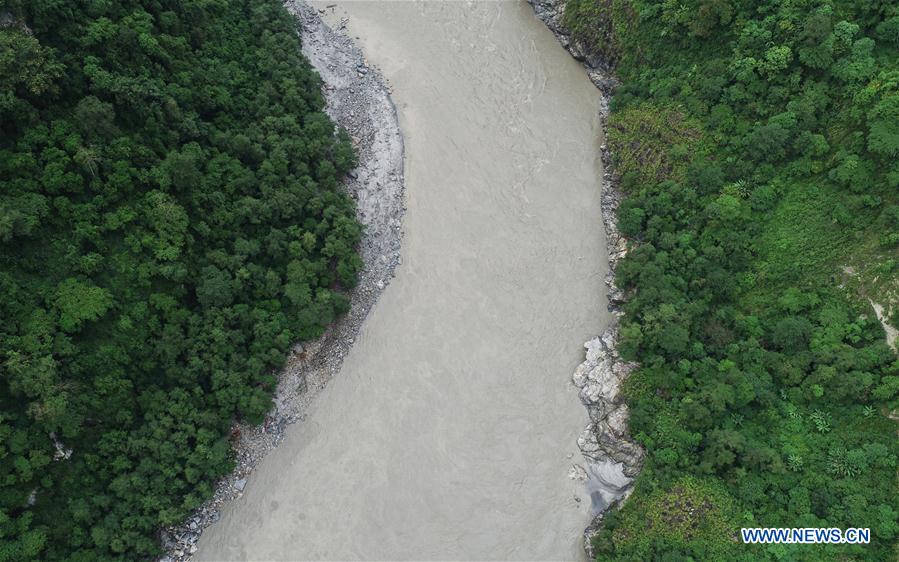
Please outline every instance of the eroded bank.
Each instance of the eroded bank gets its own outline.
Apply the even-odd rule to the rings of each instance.
[[[603,330],[610,317],[604,306],[605,240],[600,216],[599,93],[523,2],[345,3],[324,11],[331,22],[348,30],[391,82],[406,143],[407,212],[404,224],[403,261],[392,284],[374,307],[344,361],[341,372],[321,393],[303,422],[290,427],[283,444],[266,457],[249,478],[242,496],[224,507],[221,518],[202,537],[197,559],[581,559],[582,531],[592,515],[583,482],[570,477],[583,462],[575,441],[589,419],[568,376],[581,360],[580,343]]]

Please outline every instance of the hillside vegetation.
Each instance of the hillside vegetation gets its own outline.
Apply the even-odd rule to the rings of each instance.
[[[352,285],[362,262],[353,249],[361,236],[352,201],[339,187],[339,179],[354,163],[350,145],[324,114],[319,80],[301,56],[295,22],[277,0],[0,0],[0,500],[0,561],[47,560],[138,560],[157,553],[157,528],[178,522],[211,493],[213,481],[230,469],[228,431],[235,419],[258,422],[269,408],[276,373],[293,341],[316,337],[348,304],[341,290]]]
[[[632,496],[620,511],[610,513],[595,543],[598,560],[896,560],[899,502],[897,483],[899,363],[870,302],[895,303],[899,245],[899,5],[891,1],[794,0],[682,0],[568,0],[565,24],[615,67],[622,84],[615,94],[607,138],[625,199],[619,213],[621,231],[629,237],[631,250],[617,271],[619,285],[630,292],[622,329],[622,353],[643,365],[627,383],[633,435],[647,448],[647,460]],[[751,546],[740,544],[739,527],[870,527],[871,545]],[[893,306],[892,324],[899,325],[899,306]]]

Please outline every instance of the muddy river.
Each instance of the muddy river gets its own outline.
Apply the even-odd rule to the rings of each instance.
[[[348,16],[347,30],[390,81],[405,139],[407,212],[404,219],[403,260],[395,278],[370,313],[339,374],[322,391],[303,422],[291,426],[283,444],[265,458],[250,478],[243,497],[225,506],[221,520],[203,533],[195,560],[367,559],[538,560],[582,559],[582,533],[590,517],[590,499],[583,482],[568,477],[573,464],[583,464],[575,439],[589,420],[569,377],[583,358],[583,342],[601,332],[608,319],[604,300],[605,246],[600,213],[598,93],[578,63],[570,58],[525,2],[366,2],[339,2],[324,15],[332,24]]]

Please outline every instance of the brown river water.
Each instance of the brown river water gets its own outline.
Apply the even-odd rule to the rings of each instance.
[[[607,266],[600,206],[598,92],[525,2],[367,2],[340,2],[324,16],[331,24],[349,16],[347,29],[390,82],[405,137],[407,213],[404,220],[403,261],[389,287],[371,311],[340,372],[318,396],[305,421],[291,426],[283,443],[260,463],[241,498],[227,504],[219,521],[203,533],[195,560],[299,560],[303,559],[430,560],[582,560],[582,533],[590,518],[590,498],[583,482],[568,477],[572,464],[584,464],[575,440],[589,420],[569,376],[583,358],[583,342],[601,332],[607,323],[603,279]]]

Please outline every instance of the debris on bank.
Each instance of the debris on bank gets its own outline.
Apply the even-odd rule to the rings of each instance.
[[[630,436],[628,430],[628,408],[620,392],[623,383],[639,365],[624,361],[618,354],[619,321],[623,313],[619,307],[625,302],[624,292],[616,286],[614,273],[618,263],[627,253],[627,241],[620,233],[617,226],[617,212],[622,196],[612,172],[611,153],[604,143],[600,148],[603,166],[601,212],[605,228],[609,258],[609,271],[604,281],[608,288],[609,310],[614,315],[604,334],[585,343],[586,359],[573,374],[573,383],[581,390],[579,395],[590,416],[590,422],[578,439],[578,445],[587,462],[587,469],[579,468],[591,496],[594,519],[584,532],[586,553],[593,559],[592,538],[598,533],[604,513],[617,506],[630,495],[633,480],[641,470],[645,452]],[[584,65],[589,78],[602,94],[598,110],[604,131],[609,116],[609,99],[618,83],[605,63],[588,55],[589,50],[571,39],[563,24],[565,0],[528,0],[538,17],[555,35],[565,49]]]
[[[396,267],[401,263],[400,248],[404,207],[404,146],[395,108],[389,96],[390,91],[380,72],[366,61],[361,51],[346,34],[344,21],[336,31],[325,24],[316,10],[299,0],[286,2],[287,9],[296,16],[301,29],[303,53],[321,76],[328,115],[350,135],[358,158],[358,166],[345,177],[345,186],[357,205],[357,218],[366,228],[359,249],[365,267],[351,296],[351,310],[332,324],[319,340],[296,345],[289,356],[273,398],[274,406],[261,426],[237,425],[231,431],[236,464],[234,472],[219,482],[213,496],[180,525],[162,530],[160,538],[165,554],[159,562],[183,562],[197,551],[197,542],[204,528],[217,521],[225,503],[242,496],[246,488],[252,486],[252,470],[265,455],[282,441],[286,427],[303,420],[313,399],[339,369],[372,306],[393,277]]]

